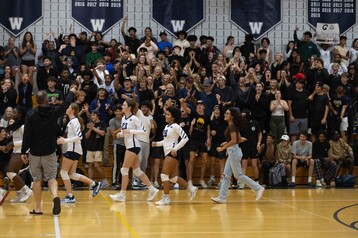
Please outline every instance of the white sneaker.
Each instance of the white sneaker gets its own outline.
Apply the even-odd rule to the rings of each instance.
[[[0,202],[1,202],[7,191],[3,189],[0,188]]]
[[[152,187],[152,189],[149,189],[149,195],[147,201],[152,201],[159,191],[157,188]]]
[[[262,186],[256,193],[256,201],[260,200],[260,199],[262,196],[265,190],[264,186],[263,188]]]
[[[23,193],[22,191],[22,196],[20,198],[20,202],[26,202],[31,195],[32,195],[33,191],[26,186],[25,187]]]
[[[204,189],[208,188],[208,185],[206,184],[204,180],[200,180],[199,183]]]
[[[327,184],[325,182],[323,178],[322,177],[321,182],[322,186],[326,186]]]
[[[22,191],[20,190],[18,191],[16,191],[16,197],[10,200],[11,203],[19,203],[22,196]]]
[[[124,202],[126,201],[126,197],[125,193],[120,192],[118,193],[113,195],[109,195],[111,199],[115,201]]]
[[[241,182],[238,183],[238,188],[239,190],[243,190],[245,186],[245,184]]]
[[[320,180],[317,180],[316,183],[316,187],[322,187],[322,184]]]
[[[195,197],[197,193],[198,189],[198,187],[194,186],[190,186],[189,188],[190,196],[190,200],[193,200]]]
[[[164,197],[159,201],[155,202],[156,205],[170,205],[171,204],[171,200],[168,198],[164,198]]]
[[[227,202],[225,201],[227,200],[221,199],[218,197],[214,198],[211,198],[211,200],[217,203],[223,204]]]
[[[215,184],[215,179],[211,178],[210,179],[207,184],[209,186],[214,186]]]
[[[179,184],[177,183],[175,183],[173,187],[173,189],[179,189]]]
[[[110,184],[107,179],[103,179],[101,185],[101,189],[102,189],[106,188],[110,186]]]
[[[156,180],[153,184],[153,185],[155,188],[159,188],[160,186],[158,182]]]

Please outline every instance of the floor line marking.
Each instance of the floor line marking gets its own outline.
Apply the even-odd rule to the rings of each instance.
[[[56,238],[61,238],[60,227],[59,223],[58,216],[54,216],[54,222],[55,232]]]

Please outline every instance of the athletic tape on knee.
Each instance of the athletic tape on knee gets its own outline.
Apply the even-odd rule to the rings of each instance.
[[[62,170],[61,168],[60,172],[61,178],[64,180],[70,180],[70,178],[68,174],[68,171]]]
[[[161,176],[160,174],[162,182],[170,181],[169,180],[169,176],[165,174],[162,173]]]
[[[176,176],[172,178],[171,177],[169,181],[173,183],[176,183],[178,178],[178,176]]]
[[[139,167],[135,169],[133,169],[133,174],[138,177],[140,177],[143,173]]]
[[[127,174],[128,176],[129,169],[127,168],[122,167],[120,170],[122,175],[126,176]]]
[[[7,172],[6,174],[8,178],[12,181],[13,179],[17,174],[18,173],[11,172]]]
[[[77,173],[74,173],[70,175],[70,178],[73,180],[78,181],[80,179],[81,175]]]

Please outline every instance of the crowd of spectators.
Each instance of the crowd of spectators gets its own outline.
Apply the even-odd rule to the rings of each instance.
[[[192,163],[198,155],[202,155],[202,163],[200,184],[205,187],[206,165],[211,167],[209,185],[215,184],[215,158],[224,160],[225,156],[218,154],[213,147],[220,145],[225,124],[222,118],[225,110],[235,105],[245,112],[248,128],[241,128],[250,141],[245,147],[244,158],[253,160],[255,180],[259,180],[262,169],[263,183],[268,184],[268,169],[279,163],[287,170],[287,178],[291,185],[295,185],[296,166],[303,165],[309,167],[308,185],[312,184],[313,171],[318,177],[318,186],[333,181],[342,165],[349,166],[349,173],[353,173],[355,137],[358,133],[357,104],[358,82],[358,39],[354,39],[350,47],[346,44],[347,38],[342,35],[337,45],[315,44],[311,32],[304,32],[301,40],[296,28],[284,52],[273,52],[269,39],[265,37],[256,43],[250,34],[246,35],[243,43],[237,46],[235,36],[228,36],[223,50],[215,46],[215,36],[204,36],[189,35],[184,31],[179,31],[175,42],[168,42],[166,31],[161,31],[157,37],[148,26],[141,38],[135,27],[125,28],[129,18],[125,17],[121,26],[122,42],[115,39],[105,42],[100,32],[86,33],[47,33],[42,45],[36,46],[31,32],[26,32],[21,40],[10,36],[7,46],[0,47],[0,77],[1,81],[0,104],[1,126],[5,128],[11,117],[11,109],[19,105],[30,111],[33,106],[32,97],[34,86],[47,92],[51,106],[61,105],[73,86],[77,90],[74,101],[80,106],[80,115],[86,124],[94,123],[93,118],[103,122],[104,140],[104,162],[108,162],[108,139],[110,135],[109,122],[115,115],[114,110],[128,98],[134,98],[140,107],[146,107],[154,120],[151,138],[159,141],[164,127],[163,110],[172,105],[182,108],[182,126],[190,137],[198,131],[204,142],[204,148],[189,143],[180,171],[184,178],[192,176]],[[320,167],[328,167],[334,163],[334,171],[320,176]],[[158,169],[153,168],[151,179],[157,187]],[[112,179],[112,185],[117,184],[120,177],[115,172]],[[65,115],[58,128],[64,128],[68,119]],[[152,154],[154,160],[162,158],[161,154]],[[86,138],[83,138],[84,149],[91,150],[86,144]],[[153,162],[152,167],[159,167],[159,163]],[[16,40],[20,41],[17,48]]]

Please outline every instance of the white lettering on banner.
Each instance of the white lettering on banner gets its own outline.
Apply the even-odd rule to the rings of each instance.
[[[91,23],[92,25],[93,31],[97,31],[102,32],[103,26],[105,22],[105,19],[91,19]]]
[[[249,24],[251,31],[252,34],[259,34],[261,33],[261,29],[263,25],[263,22],[249,22]]]
[[[13,30],[19,30],[21,29],[22,21],[23,23],[23,18],[19,17],[10,17],[9,19],[12,31]]]
[[[183,30],[184,24],[185,24],[185,20],[171,20],[172,28],[173,26],[173,31],[176,32]]]

